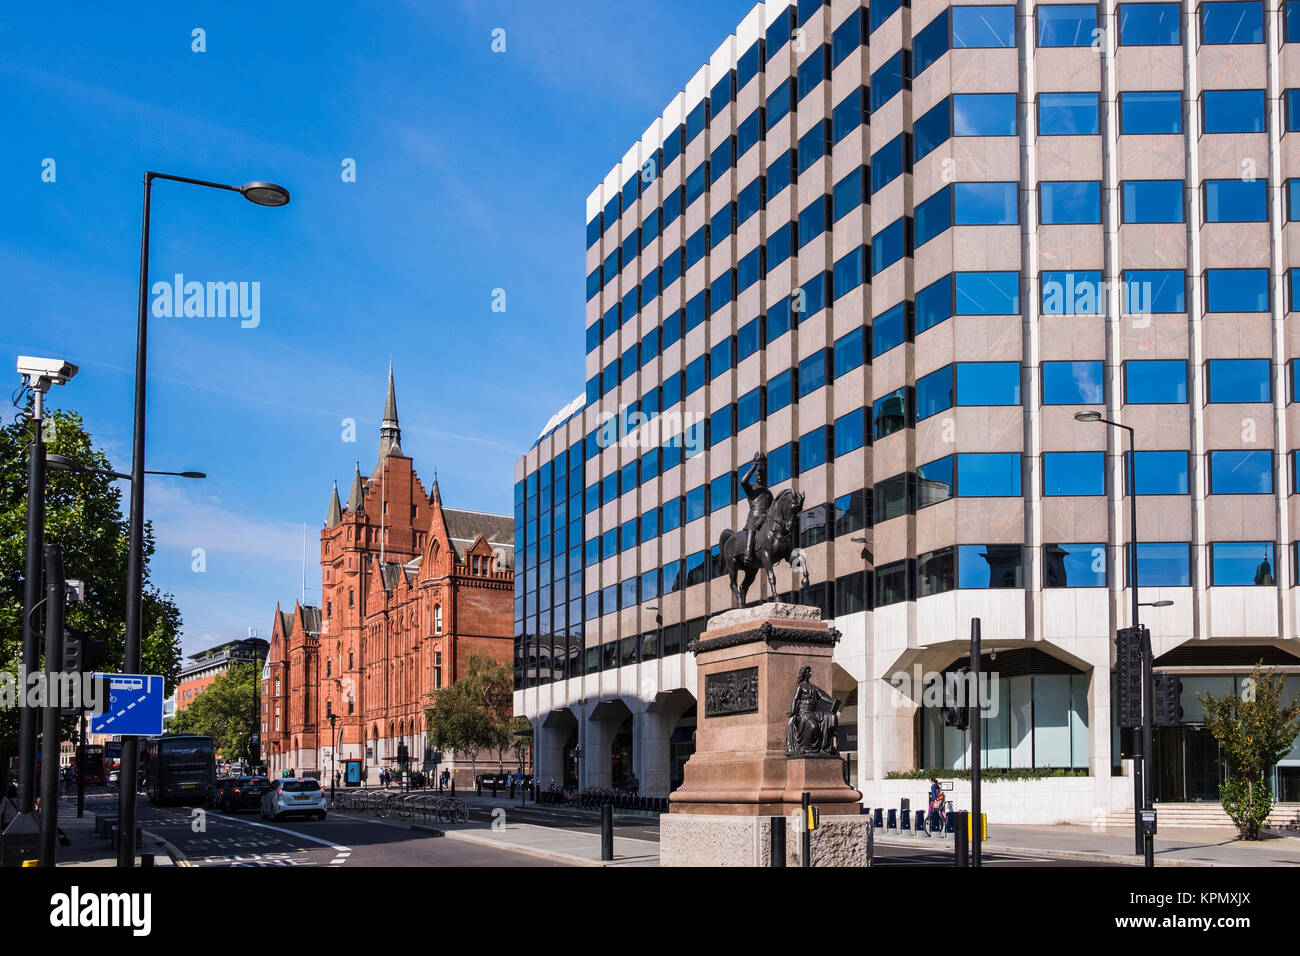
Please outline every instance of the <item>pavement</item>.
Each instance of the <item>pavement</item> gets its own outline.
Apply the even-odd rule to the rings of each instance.
[[[1154,837],[1154,862],[1158,866],[1300,866],[1300,834],[1267,831],[1259,841],[1240,841],[1234,828],[1165,828]],[[1133,830],[1110,828],[1098,831],[1086,826],[1056,825],[1052,826],[1000,825],[990,822],[988,839],[982,844],[985,852],[1114,865],[1142,865],[1143,858],[1135,854]],[[876,847],[909,847],[952,854],[952,837],[909,836],[878,831],[875,838]]]
[[[70,845],[57,847],[56,867],[116,867],[117,855],[110,840],[95,834],[95,813],[116,815],[116,793],[111,801],[100,799],[86,802],[83,816],[77,819],[75,794],[70,796],[61,794],[58,813],[58,826],[68,837]],[[154,867],[171,867],[177,865],[175,848],[167,841],[142,825],[141,848],[137,851],[142,860],[150,856]]]

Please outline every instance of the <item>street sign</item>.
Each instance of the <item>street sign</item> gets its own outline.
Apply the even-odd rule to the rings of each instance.
[[[163,717],[164,679],[156,675],[95,674],[108,679],[110,688],[109,705],[105,712],[94,716],[91,725],[91,732],[131,736],[153,736],[162,734]]]

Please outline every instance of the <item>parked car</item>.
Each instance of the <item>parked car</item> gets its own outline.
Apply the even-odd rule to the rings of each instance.
[[[327,812],[325,794],[318,779],[292,777],[269,780],[270,787],[261,795],[260,814],[263,819],[275,820],[291,814],[299,814],[324,820]]]
[[[272,784],[267,777],[253,776],[239,776],[219,779],[210,796],[210,805],[216,809],[231,812],[248,809],[259,809],[262,797]]]

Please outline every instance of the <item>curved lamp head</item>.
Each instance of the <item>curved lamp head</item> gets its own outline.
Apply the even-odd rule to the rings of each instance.
[[[1074,417],[1077,421],[1090,423],[1100,421],[1101,417],[1101,413],[1094,411],[1082,411],[1075,413]]]
[[[206,473],[194,471],[186,471],[178,473],[180,477],[191,479],[203,479],[207,477]]]
[[[242,185],[239,190],[245,198],[254,203],[264,206],[282,206],[288,204],[290,200],[289,192],[285,188],[272,183],[260,181],[254,181]]]

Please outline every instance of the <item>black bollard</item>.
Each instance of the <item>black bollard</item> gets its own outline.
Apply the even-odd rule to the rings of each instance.
[[[969,811],[959,811],[954,814],[955,819],[954,830],[954,842],[955,866],[959,868],[970,867],[969,842]]]
[[[774,816],[770,818],[771,832],[771,854],[770,867],[786,868],[786,818],[782,816]]]
[[[609,803],[601,807],[601,861],[610,861],[614,860],[613,843],[613,807]]]
[[[801,867],[807,868],[811,866],[811,831],[809,827],[810,794],[803,791],[801,799],[800,829],[801,835]]]

